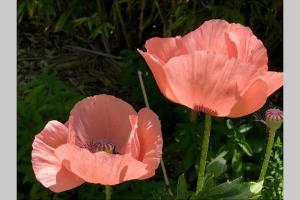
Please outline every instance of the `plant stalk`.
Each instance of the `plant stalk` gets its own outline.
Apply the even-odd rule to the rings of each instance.
[[[164,163],[163,158],[161,158],[160,162],[160,166],[161,166],[164,178],[165,183],[167,187],[169,195],[172,197],[174,197],[174,195],[171,189],[169,180],[168,178],[166,169]],[[142,76],[142,72],[138,70],[138,75],[144,99],[145,104],[147,108],[150,108],[149,103],[146,92],[143,81]]]
[[[258,181],[259,182],[263,180],[266,174],[267,169],[271,154],[274,141],[276,131],[272,129],[269,129],[269,136],[267,145],[265,154],[264,159],[261,170],[260,175]]]
[[[211,126],[211,117],[210,115],[205,113],[205,121],[204,132],[203,141],[201,149],[201,155],[200,160],[198,177],[196,193],[197,194],[202,191],[203,185],[204,184],[205,168],[207,156],[208,151],[209,141]]]
[[[197,119],[197,112],[193,110],[191,110],[190,112],[189,119],[190,117],[190,122],[191,122],[195,123]]]
[[[111,187],[109,186],[105,186],[105,199],[107,200],[111,200]]]

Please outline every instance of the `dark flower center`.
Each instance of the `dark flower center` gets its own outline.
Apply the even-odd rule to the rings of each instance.
[[[92,141],[91,141],[81,146],[82,148],[86,148],[87,149],[91,152],[93,153],[97,152],[102,151],[113,154],[116,153],[115,150],[115,146],[109,141],[105,139],[100,139],[102,140]]]
[[[218,114],[217,111],[207,107],[203,106],[203,104],[201,105],[194,105],[194,110],[198,112],[202,112],[207,113],[211,115],[216,116]]]

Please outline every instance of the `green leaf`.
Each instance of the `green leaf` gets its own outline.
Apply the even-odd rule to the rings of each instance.
[[[35,1],[30,1],[32,2],[29,1],[27,5],[28,16],[29,15],[31,17],[34,15],[36,7],[37,7],[37,3],[36,5]]]
[[[249,144],[247,143],[244,133],[243,133],[239,131],[234,131],[234,136],[236,141],[241,148],[248,156],[252,156],[253,155],[253,151]]]
[[[205,177],[204,185],[203,186],[203,190],[207,190],[212,187],[216,185],[215,181],[214,176],[213,174],[206,174]]]
[[[17,22],[18,24],[22,21],[24,14],[26,11],[26,6],[27,6],[26,2],[23,2],[19,4],[17,10]]]
[[[231,119],[227,119],[226,122],[227,128],[229,129],[233,129],[234,127],[233,121]]]
[[[205,200],[209,199],[220,200],[233,200],[252,199],[257,198],[260,194],[263,185],[263,181],[259,182],[241,182],[241,177],[230,182],[223,183],[205,191],[203,191],[200,193],[195,197],[192,199]]]
[[[187,185],[184,174],[183,174],[181,175],[180,175],[178,179],[177,190],[177,195],[176,200],[184,200],[188,199],[189,195],[190,197],[189,192],[187,188]]]
[[[221,196],[229,192],[235,187],[239,184],[241,183],[242,179],[241,177],[229,182],[229,181],[216,186],[211,188],[207,190],[204,190],[196,195],[197,196],[193,196],[192,199],[202,200],[211,199],[216,199],[213,197],[223,197]]]
[[[253,155],[253,151],[249,144],[246,142],[240,142],[242,143],[238,143],[238,144],[241,148],[248,156],[252,156]]]
[[[217,177],[224,173],[227,169],[227,166],[226,161],[223,157],[219,156],[217,157],[208,164],[206,168],[206,173],[209,173],[214,175],[214,177]]]
[[[88,21],[90,19],[87,17],[83,17],[73,20],[74,26],[75,27],[76,27]]]
[[[55,26],[54,32],[57,32],[62,30],[65,25],[70,14],[69,12],[66,12],[62,13],[57,22]]]
[[[223,198],[225,200],[233,200],[250,199],[255,199],[259,196],[262,189],[263,183],[263,181],[259,182],[247,182],[241,183],[238,187],[234,188],[236,189],[233,194],[233,195]]]
[[[234,149],[231,163],[235,173],[238,174],[240,174],[242,171],[242,165],[243,167],[242,158],[242,153],[236,149]]]
[[[245,133],[252,129],[253,125],[251,124],[241,124],[243,125],[239,126],[238,131],[238,132],[242,133]]]
[[[99,34],[103,34],[103,27],[101,26],[97,27],[96,27],[91,34],[91,36],[94,40]]]

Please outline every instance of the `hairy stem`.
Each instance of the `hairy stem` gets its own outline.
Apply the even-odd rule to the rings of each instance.
[[[107,200],[111,200],[111,187],[109,186],[105,186],[105,199]]]
[[[269,129],[269,136],[267,145],[265,154],[264,159],[261,170],[260,175],[258,181],[258,182],[263,180],[265,176],[268,166],[268,165],[270,158],[271,154],[274,141],[276,131],[271,129]]]
[[[211,126],[211,117],[209,114],[205,114],[205,123],[204,132],[203,141],[201,149],[201,154],[199,168],[198,178],[197,185],[196,194],[202,191],[203,186],[204,182],[205,168],[207,155],[208,151],[209,141]]]

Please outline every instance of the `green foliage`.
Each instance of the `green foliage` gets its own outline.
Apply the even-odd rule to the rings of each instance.
[[[206,167],[206,173],[211,174],[215,177],[217,177],[224,173],[224,172],[228,170],[227,169],[226,161],[223,157],[219,156],[218,157],[211,161]]]
[[[267,171],[267,173],[265,179],[265,183],[264,188],[262,192],[262,199],[271,199],[282,200],[283,198],[283,145],[280,137],[277,137],[277,138],[274,143],[272,152],[269,165]]]
[[[31,146],[35,135],[39,133],[47,121],[55,119],[64,122],[66,121],[70,110],[77,101],[83,97],[77,93],[71,91],[63,85],[63,83],[56,78],[54,74],[48,72],[48,70],[44,70],[39,76],[25,84],[18,87],[18,98],[17,102],[18,112],[18,121],[17,125],[18,131],[17,138],[18,142],[17,151],[17,155],[18,165],[17,169],[18,175],[18,189],[22,188],[22,194],[18,193],[18,199],[45,199],[50,198],[53,194],[48,190],[43,187],[40,183],[36,181],[31,164]]]
[[[226,172],[227,168],[226,161],[221,155],[212,160],[207,166],[205,178],[205,183],[202,191],[193,195],[191,199],[204,199],[202,200],[211,199],[226,200],[230,200],[237,199],[235,200],[246,199],[257,199],[259,196],[262,189],[263,182],[243,182],[241,177],[236,179],[232,181],[226,181],[225,183],[217,184],[216,180],[214,180]]]
[[[187,184],[185,179],[184,174],[183,174],[179,176],[178,181],[177,187],[176,200],[184,200],[188,199],[190,195],[188,189]]]
[[[177,191],[177,195],[176,199],[185,200],[189,199],[198,200],[210,200],[208,199],[217,200],[231,200],[252,199],[257,199],[260,195],[263,185],[263,181],[259,182],[243,182],[241,177],[236,179],[232,181],[227,181],[221,184],[217,184],[217,178],[226,172],[227,168],[226,161],[221,155],[214,159],[207,165],[203,190],[199,193],[189,192],[185,178],[183,174],[178,178]]]
[[[263,182],[241,182],[241,178],[239,178],[232,181],[226,182],[222,184],[213,187],[205,191],[201,192],[197,195],[193,197],[193,199],[204,200],[214,199],[215,200],[231,200],[252,199],[257,199],[262,188],[262,186]]]

